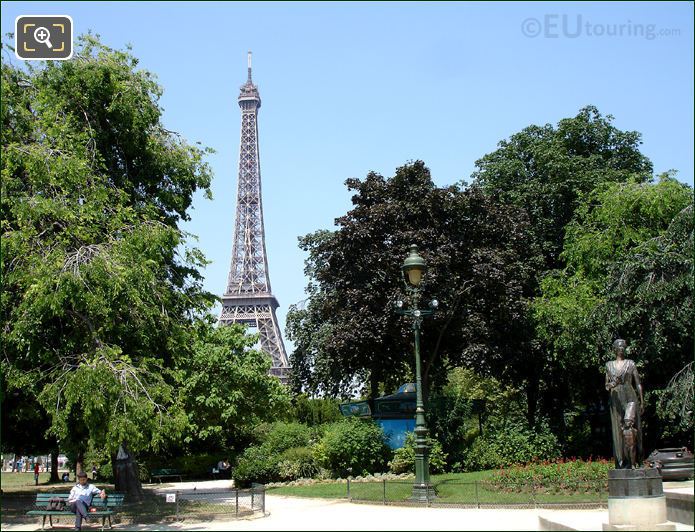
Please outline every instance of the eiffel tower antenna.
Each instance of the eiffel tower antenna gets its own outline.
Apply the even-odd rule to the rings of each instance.
[[[226,289],[222,299],[223,305],[219,320],[220,325],[242,323],[258,329],[262,350],[270,355],[272,359],[270,374],[278,377],[284,384],[288,381],[289,363],[278,324],[276,310],[279,305],[271,290],[266,250],[263,217],[257,119],[261,101],[257,86],[252,83],[251,54],[249,50],[248,55],[248,81],[241,86],[238,102],[241,109],[241,133],[236,214],[231,264]]]
[[[252,84],[252,52],[248,50],[248,78],[247,82],[248,84]]]

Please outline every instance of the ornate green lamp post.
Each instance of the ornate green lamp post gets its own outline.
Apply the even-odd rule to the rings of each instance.
[[[403,308],[403,301],[396,301],[396,310],[398,314],[413,317],[413,322],[416,370],[416,420],[415,433],[416,437],[415,454],[415,466],[416,476],[413,488],[413,500],[428,501],[435,495],[430,482],[429,471],[428,450],[426,438],[428,432],[425,422],[425,413],[421,372],[420,343],[420,328],[424,317],[432,315],[439,303],[435,300],[429,302],[430,309],[424,310],[418,308],[420,296],[420,285],[426,269],[426,264],[424,260],[417,252],[417,246],[412,245],[408,256],[401,267],[403,278],[410,301],[410,308]]]

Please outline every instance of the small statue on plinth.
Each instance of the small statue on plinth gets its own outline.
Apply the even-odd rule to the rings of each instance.
[[[643,410],[643,392],[638,371],[633,360],[624,358],[626,347],[626,340],[618,339],[612,344],[616,359],[606,363],[605,387],[610,394],[609,404],[615,463],[615,469],[639,468],[642,455],[642,443],[641,414]]]

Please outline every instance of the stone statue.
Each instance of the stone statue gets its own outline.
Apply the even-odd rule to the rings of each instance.
[[[615,463],[615,469],[639,468],[642,455],[642,441],[641,414],[643,410],[643,392],[638,372],[634,361],[624,358],[626,347],[626,341],[618,338],[613,344],[613,348],[616,358],[606,363],[605,387],[610,394],[609,404]]]

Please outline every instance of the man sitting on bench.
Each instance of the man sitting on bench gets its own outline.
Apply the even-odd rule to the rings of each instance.
[[[87,475],[84,471],[80,471],[77,475],[78,480],[78,484],[71,489],[68,499],[68,504],[71,511],[76,514],[75,525],[75,530],[81,530],[82,519],[86,519],[91,505],[93,495],[97,494],[103,499],[107,498],[105,490],[100,490],[87,482]]]

